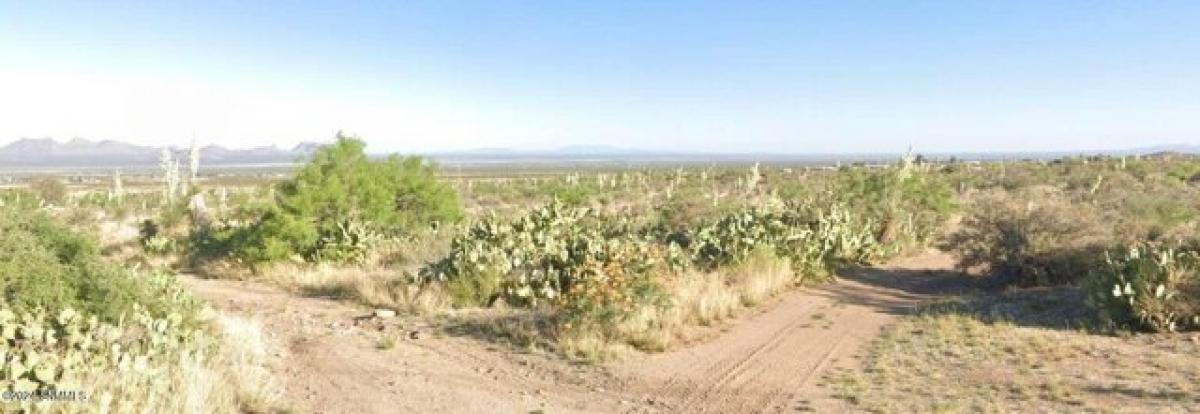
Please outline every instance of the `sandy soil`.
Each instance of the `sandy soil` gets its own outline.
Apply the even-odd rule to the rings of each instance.
[[[929,296],[957,288],[952,258],[933,250],[880,267],[847,270],[837,284],[791,291],[756,312],[723,326],[710,340],[665,353],[634,356],[607,366],[591,366],[568,363],[552,355],[519,352],[472,338],[447,335],[414,317],[373,318],[369,309],[322,299],[297,297],[282,291],[250,282],[184,279],[194,293],[211,301],[218,310],[260,318],[281,351],[272,363],[283,386],[286,404],[297,411],[333,413],[458,412],[774,412],[805,410],[833,412],[850,410],[821,381],[833,369],[860,369],[860,351],[887,325]],[[396,338],[390,349],[380,349],[383,337]]]

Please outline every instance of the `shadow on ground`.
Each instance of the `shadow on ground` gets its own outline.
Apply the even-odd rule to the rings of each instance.
[[[485,343],[498,346],[525,353],[553,349],[548,338],[554,337],[556,327],[548,314],[527,310],[503,310],[492,314],[481,312],[472,313],[449,318],[441,327],[441,331],[447,335],[470,338]]]
[[[919,309],[921,304],[951,295],[961,295],[977,290],[973,278],[956,271],[943,269],[903,269],[851,266],[838,270],[838,282],[811,288],[809,293],[843,303],[870,307],[892,314],[910,314]]]
[[[1095,312],[1087,305],[1084,294],[1078,287],[1062,286],[1058,287],[1024,288],[961,296],[932,303],[922,308],[922,312],[932,314],[951,314],[968,315],[986,323],[1006,322],[1021,326],[1071,330],[1093,330],[1102,326]]]
[[[1078,329],[1098,326],[1098,321],[1085,302],[1085,295],[1079,288],[1070,286],[1027,288],[1005,287],[992,278],[969,275],[955,270],[936,269],[880,268],[855,266],[844,268],[838,274],[840,282],[814,288],[811,293],[842,302],[872,307],[893,314],[953,314],[966,315],[988,323],[1005,322],[1026,326],[1062,329]]]

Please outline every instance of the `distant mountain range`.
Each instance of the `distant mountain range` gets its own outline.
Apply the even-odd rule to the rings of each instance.
[[[0,167],[136,167],[157,165],[163,147],[143,146],[110,140],[98,141],[76,138],[63,142],[47,138],[37,139],[24,138],[0,147]],[[271,146],[242,149],[232,149],[214,145],[205,146],[200,149],[202,164],[210,165],[292,163],[310,155],[321,144],[311,143],[302,143],[290,149],[283,149]],[[186,159],[189,148],[169,147],[177,159]]]
[[[743,164],[759,162],[822,165],[863,162],[867,163],[892,162],[900,159],[901,152],[822,153],[751,152],[729,153],[642,150],[603,146],[570,146],[549,150],[521,150],[502,148],[484,148],[461,151],[427,154],[442,163],[452,165],[552,164],[557,165],[580,164]],[[952,159],[985,161],[1031,159],[1052,159],[1070,156],[1087,155],[1127,156],[1161,154],[1200,154],[1200,146],[1181,144],[1152,146],[1113,150],[1044,151],[1036,152],[917,152],[930,159],[939,160]]]
[[[607,165],[651,164],[744,163],[762,162],[816,164],[892,161],[899,157],[899,153],[801,154],[787,153],[719,153],[654,151],[602,146],[567,146],[549,150],[523,150],[504,148],[486,148],[424,154],[446,165],[502,165],[521,164],[560,165],[600,164]],[[137,145],[113,140],[95,141],[77,138],[62,142],[47,138],[35,139],[25,138],[0,147],[0,168],[39,168],[43,167],[112,168],[152,167],[157,164],[163,147]],[[306,142],[289,149],[268,146],[245,149],[233,149],[215,145],[201,147],[201,164],[210,166],[231,165],[285,164],[303,160],[323,144]],[[946,159],[953,157],[964,160],[1045,159],[1065,156],[1102,154],[1118,156],[1140,154],[1171,153],[1200,154],[1200,145],[1159,145],[1124,150],[964,153],[939,152],[923,154],[934,159]],[[186,159],[188,148],[168,147],[178,159]]]

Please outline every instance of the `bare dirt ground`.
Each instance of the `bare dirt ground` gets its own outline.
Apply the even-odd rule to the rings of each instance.
[[[186,284],[199,296],[210,300],[219,311],[259,318],[280,351],[271,363],[284,389],[285,405],[299,412],[531,412],[718,412],[849,411],[853,408],[834,398],[823,378],[834,369],[860,369],[862,350],[884,327],[931,296],[958,288],[952,257],[933,250],[880,267],[846,270],[838,284],[790,291],[758,311],[715,329],[723,331],[700,343],[659,354],[638,355],[606,366],[577,365],[543,353],[524,353],[469,337],[450,335],[418,318],[372,318],[370,310],[325,299],[299,297],[252,282],[185,279]]]

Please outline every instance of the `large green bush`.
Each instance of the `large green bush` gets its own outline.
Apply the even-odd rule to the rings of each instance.
[[[275,203],[254,209],[257,220],[244,227],[217,228],[201,240],[203,249],[225,250],[244,260],[257,263],[282,260],[297,256],[314,261],[359,261],[371,247],[371,241],[384,237],[397,236],[420,228],[458,221],[463,216],[457,194],[449,185],[438,180],[436,166],[422,158],[393,156],[380,160],[371,159],[364,151],[365,145],[360,139],[339,135],[336,142],[318,150],[307,164],[297,171],[294,178],[278,186]]]

